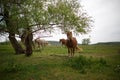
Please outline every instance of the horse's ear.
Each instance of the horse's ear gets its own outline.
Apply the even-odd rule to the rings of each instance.
[[[68,34],[72,34],[72,31],[67,31]]]

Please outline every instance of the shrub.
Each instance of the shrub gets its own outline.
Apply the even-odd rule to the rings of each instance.
[[[97,63],[101,64],[99,65],[105,65],[103,66],[107,65],[107,63],[105,59],[101,58],[100,58]]]
[[[74,57],[69,59],[66,63],[66,65],[72,67],[72,68],[80,71],[80,73],[86,73],[87,70],[93,68],[95,68],[92,70],[97,69],[98,70],[106,65],[107,65],[107,64],[106,60],[102,58],[98,59],[93,59],[92,57],[88,58],[84,56],[80,56],[78,57]]]
[[[70,58],[66,63],[66,65],[72,67],[74,69],[78,70],[82,73],[85,73],[87,68],[90,68],[92,63],[91,59],[89,59],[83,56],[79,56],[79,57]]]

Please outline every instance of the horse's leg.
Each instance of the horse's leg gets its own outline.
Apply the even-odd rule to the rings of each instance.
[[[36,49],[36,45],[38,44],[34,42],[34,49]]]
[[[73,55],[73,48],[71,48],[71,58]]]
[[[40,44],[38,42],[38,51],[40,48]]]
[[[75,50],[75,48],[73,48],[72,53],[73,55],[71,56],[74,56]]]
[[[38,46],[38,50],[42,51],[41,50],[41,43],[39,41]]]
[[[72,57],[72,48],[70,48],[70,57]]]
[[[68,48],[68,57],[70,57],[70,48]]]
[[[40,43],[40,53],[42,51],[42,47],[43,47],[42,43]]]
[[[71,58],[73,55],[73,48],[71,48]]]

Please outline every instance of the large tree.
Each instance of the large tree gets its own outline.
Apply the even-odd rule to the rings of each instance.
[[[5,1],[1,1],[1,13],[0,15],[3,16],[0,22],[5,21],[5,29],[1,28],[0,29],[1,29],[8,32],[9,34],[9,38],[11,43],[12,43],[14,50],[15,48],[16,53],[22,52],[23,51],[22,49],[19,44],[16,44],[17,43],[18,43],[16,39],[15,38],[15,34],[18,34],[23,40],[24,44],[26,48],[25,52],[27,56],[31,55],[32,53],[32,37],[33,37],[32,33],[39,30],[52,31],[54,31],[54,27],[55,29],[56,27],[60,29],[64,32],[68,31],[69,30],[73,30],[74,32],[81,33],[86,33],[90,31],[91,24],[92,20],[91,19],[83,10],[81,6],[78,1],[79,0],[3,0]],[[21,29],[23,29],[22,31],[18,31]],[[21,49],[22,51],[21,51],[17,49]],[[21,37],[22,36],[20,35],[25,36],[23,37]],[[3,9],[5,10],[2,10]],[[53,26],[54,25],[56,26]],[[19,45],[19,48],[18,46]]]
[[[17,22],[16,24],[17,16],[16,15],[12,15],[17,12],[17,9],[18,5],[17,0],[15,3],[14,0],[6,0],[2,1],[2,0],[0,2],[0,14],[1,18],[0,23],[2,25],[0,29],[1,29],[0,32],[4,32],[9,33],[9,39],[16,53],[17,54],[24,53],[24,51],[20,44],[18,42],[15,37],[15,35],[17,31],[16,32],[17,28]],[[14,9],[14,13],[13,11]]]

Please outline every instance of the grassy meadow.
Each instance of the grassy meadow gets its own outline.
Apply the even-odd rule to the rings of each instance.
[[[20,55],[16,55],[15,56],[14,51],[10,44],[0,44],[0,80],[120,80],[120,45],[81,45],[79,46],[83,48],[83,52],[80,53],[76,52],[75,56],[69,58],[67,52],[67,48],[63,46],[52,45],[50,46],[45,47],[43,50],[34,50],[32,56],[28,57],[27,58],[24,54]]]

